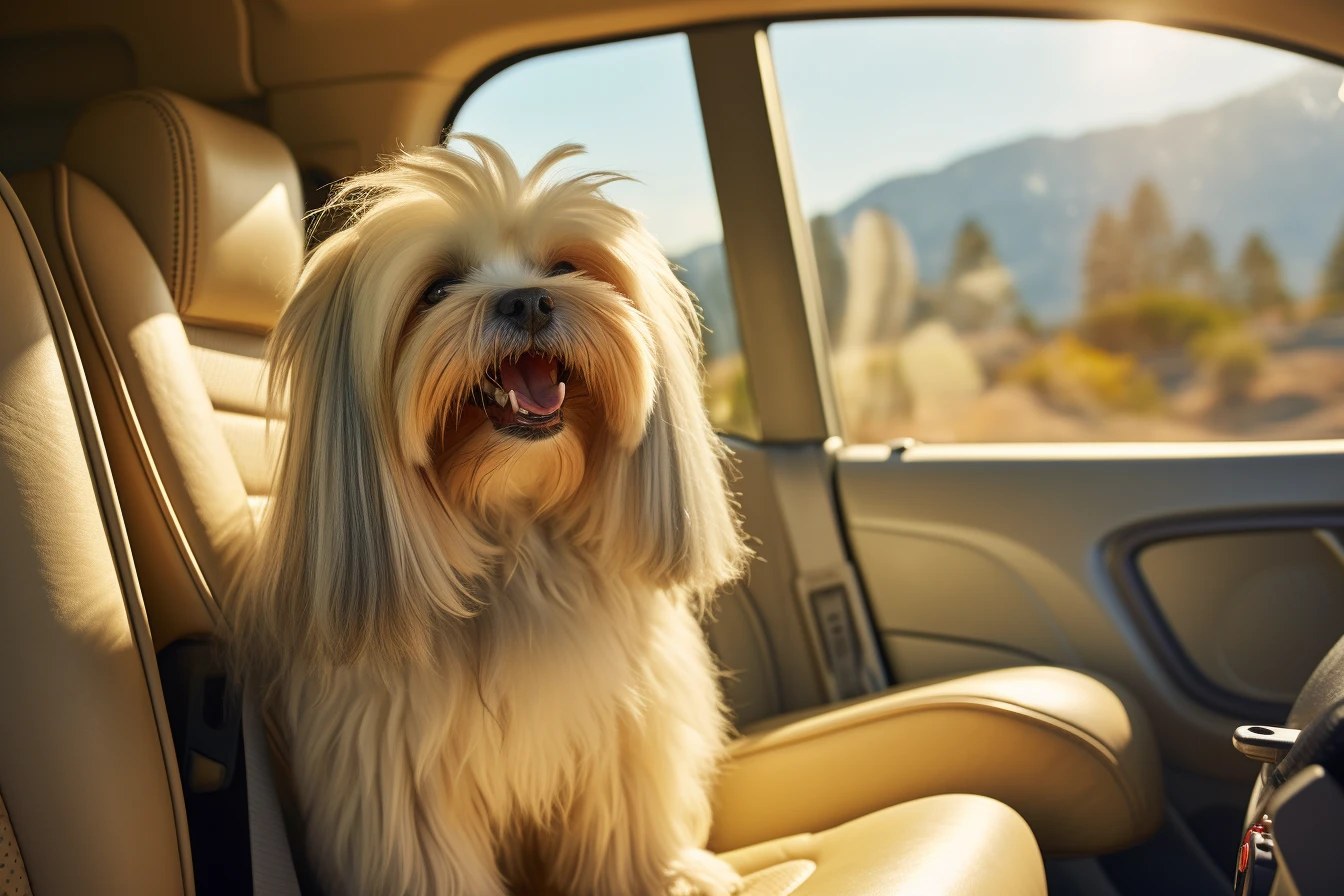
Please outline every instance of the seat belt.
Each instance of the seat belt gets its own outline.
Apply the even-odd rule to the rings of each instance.
[[[767,450],[775,496],[795,568],[795,589],[801,616],[808,631],[829,700],[838,701],[881,691],[889,684],[883,657],[856,571],[850,562],[841,533],[843,525],[831,489],[835,459],[833,455],[841,443],[836,438],[821,446],[769,446]]]
[[[301,892],[279,800],[264,723],[256,697],[250,689],[242,697],[242,733],[246,774],[246,791],[253,891],[253,896],[300,896]]]

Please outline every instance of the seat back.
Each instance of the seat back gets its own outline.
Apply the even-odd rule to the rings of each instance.
[[[0,182],[0,399],[0,685],[0,893],[57,896],[97,893],[154,896],[194,892],[180,785],[147,626],[107,466],[68,325],[38,243],[8,182]]]
[[[298,170],[282,141],[262,128],[163,90],[139,90],[100,99],[84,111],[71,133],[60,165],[16,179],[16,187],[47,251],[86,365],[137,558],[157,649],[186,636],[209,636],[223,619],[219,605],[255,536],[255,518],[265,504],[279,434],[266,426],[264,340],[295,284],[303,253],[302,206]]]

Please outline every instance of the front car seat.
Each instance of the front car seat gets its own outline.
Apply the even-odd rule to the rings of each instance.
[[[134,91],[90,104],[71,133],[65,164],[19,176],[14,183],[45,249],[73,326],[102,423],[142,580],[157,650],[185,637],[209,637],[222,620],[219,603],[255,535],[254,518],[264,505],[271,472],[265,417],[264,341],[297,277],[303,251],[299,177],[289,152],[277,136],[222,113],[157,91]]]
[[[147,625],[106,462],[66,318],[37,241],[9,184],[0,176],[0,392],[0,716],[0,893],[45,896],[189,896],[194,890],[182,794]]]

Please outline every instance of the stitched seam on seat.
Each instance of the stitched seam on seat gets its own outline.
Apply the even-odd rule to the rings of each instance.
[[[196,222],[197,197],[194,154],[191,150],[189,132],[174,104],[157,91],[147,91],[137,96],[154,110],[163,124],[172,150],[174,187],[174,219],[173,242],[175,260],[180,252],[181,262],[180,271],[176,267],[173,281],[173,296],[175,307],[180,311],[187,307],[194,292],[196,241],[194,237]],[[191,195],[192,213],[188,220],[184,199],[184,195]]]
[[[171,260],[168,281],[172,287],[175,299],[180,294],[185,266],[181,258],[183,251],[179,237],[184,231],[182,223],[182,156],[172,122],[161,105],[158,95],[150,91],[134,91],[109,97],[90,104],[90,108],[113,105],[124,101],[137,102],[146,105],[159,118],[168,139],[172,164],[173,202],[173,229],[171,242]]]
[[[198,595],[215,625],[222,625],[224,618],[186,537],[152,457],[116,355],[91,295],[75,245],[71,223],[68,169],[58,162],[54,169],[57,232],[70,277],[120,408],[124,423],[129,431],[143,470],[183,562],[198,591]]]
[[[199,206],[200,180],[191,131],[181,110],[161,93],[157,93],[155,98],[164,105],[168,115],[176,125],[179,132],[180,146],[184,148],[182,161],[186,194],[191,200],[191,214],[189,224],[182,228],[183,241],[187,241],[189,229],[190,244],[185,253],[184,278],[181,295],[175,303],[180,312],[189,307],[196,291],[197,271],[199,264],[199,241],[200,221]]]
[[[1140,803],[1136,793],[1118,769],[1118,759],[1106,745],[1085,731],[1055,716],[1015,704],[978,696],[945,695],[925,702],[913,701],[878,714],[833,726],[824,730],[796,735],[772,744],[750,745],[740,754],[730,754],[727,761],[729,768],[736,759],[765,754],[797,745],[823,739],[837,732],[850,731],[912,713],[956,709],[988,712],[1022,719],[1049,733],[1058,733],[1083,745],[1085,754],[1092,756],[1115,783],[1123,798],[1129,813],[1131,827],[1139,827]]]

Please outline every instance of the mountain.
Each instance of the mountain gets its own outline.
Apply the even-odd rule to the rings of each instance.
[[[1079,274],[1088,232],[1096,215],[1104,206],[1122,212],[1137,181],[1151,177],[1165,194],[1179,232],[1198,225],[1211,237],[1220,265],[1229,268],[1249,231],[1261,230],[1280,259],[1286,283],[1295,294],[1309,293],[1344,218],[1344,105],[1337,96],[1342,73],[1335,67],[1313,62],[1289,78],[1206,109],[1181,114],[1155,123],[1099,130],[1071,138],[1031,137],[970,155],[934,172],[898,177],[875,185],[833,215],[837,232],[846,235],[860,209],[877,208],[903,223],[916,250],[923,282],[938,282],[946,271],[957,228],[968,217],[977,217],[991,236],[1000,259],[1012,270],[1024,304],[1038,320],[1055,324],[1071,317],[1079,305]],[[719,332],[708,339],[711,355],[730,347],[735,334],[720,245],[702,246],[676,260],[688,284],[701,297],[709,326]]]

